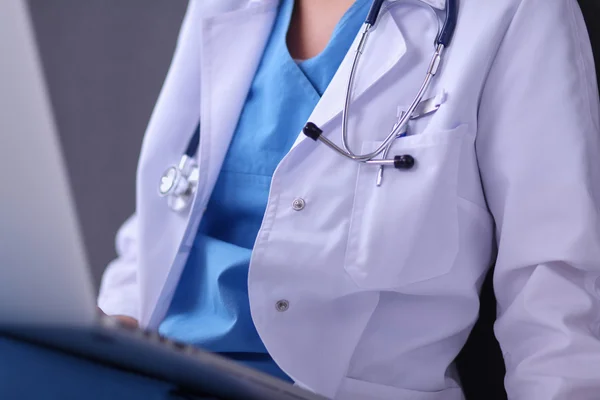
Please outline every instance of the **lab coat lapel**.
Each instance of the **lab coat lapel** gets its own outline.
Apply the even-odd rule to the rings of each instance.
[[[164,171],[168,166],[178,163],[199,119],[200,113],[200,61],[199,52],[194,50],[200,45],[200,27],[198,23],[203,15],[200,3],[191,1],[180,33],[177,48],[170,69],[146,132],[138,168],[136,213],[138,217],[138,245],[140,250],[137,261],[141,267],[136,278],[140,287],[141,304],[139,312],[141,327],[148,326],[155,309],[160,302],[163,287],[169,276],[170,267],[180,256],[180,245],[187,223],[187,214],[171,212],[168,208],[166,200],[158,195],[157,184]]]
[[[202,67],[201,85],[202,89],[201,128],[202,141],[200,147],[200,171],[211,171],[200,179],[206,178],[206,182],[200,182],[199,192],[207,195],[216,181],[220,167],[225,156],[245,102],[246,97],[259,64],[276,16],[278,0],[264,0],[260,1],[251,1],[247,7],[231,13],[222,14],[205,20],[203,24]]]
[[[199,86],[197,79],[188,75],[190,85],[197,84],[200,88],[198,101],[193,101],[193,106],[200,108],[201,138],[198,153],[198,159],[200,171],[197,194],[187,224],[176,223],[168,224],[170,232],[178,232],[169,237],[168,250],[160,251],[160,259],[154,266],[151,284],[147,283],[143,316],[143,323],[152,328],[156,328],[166,313],[178,283],[202,215],[215,183],[235,129],[249,89],[262,55],[276,15],[278,0],[250,1],[234,10],[203,17],[200,30],[193,41],[198,50],[188,50],[199,59],[200,66],[197,70],[200,80]],[[167,218],[175,220],[181,217],[170,214]],[[198,114],[195,114],[194,125],[198,120]],[[193,132],[192,124],[186,132]]]
[[[385,12],[381,16],[375,28],[371,33],[356,74],[353,92],[353,102],[358,101],[363,94],[398,64],[407,51],[406,42],[400,28],[390,12]],[[320,101],[313,112],[309,120],[324,129],[328,123],[341,114],[345,100],[346,89],[355,54],[360,40],[360,33],[354,42]],[[304,135],[299,135],[294,147],[304,140]]]

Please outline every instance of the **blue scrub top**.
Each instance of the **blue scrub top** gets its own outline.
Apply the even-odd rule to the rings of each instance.
[[[295,0],[282,0],[274,27],[249,92],[228,152],[180,281],[167,314],[158,330],[162,335],[222,354],[280,378],[288,379],[271,358],[256,331],[250,314],[247,282],[250,257],[266,208],[272,175],[280,161],[290,149],[348,51],[368,12],[370,0],[357,0],[338,23],[326,48],[318,56],[300,63],[295,62],[288,51],[286,38]]]

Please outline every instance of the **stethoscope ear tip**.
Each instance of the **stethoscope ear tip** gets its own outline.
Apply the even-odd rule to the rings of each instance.
[[[317,141],[323,132],[317,125],[311,122],[309,122],[304,126],[303,131],[303,133],[309,138],[315,141]]]
[[[394,167],[397,169],[408,170],[412,169],[415,165],[415,160],[413,156],[409,155],[399,155],[401,156],[396,156],[394,159]]]

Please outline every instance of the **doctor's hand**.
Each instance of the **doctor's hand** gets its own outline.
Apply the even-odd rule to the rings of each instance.
[[[140,326],[137,320],[131,317],[121,315],[109,316],[103,312],[100,308],[97,308],[98,311],[102,316],[114,319],[115,320],[121,325],[126,328],[131,329],[136,329]]]

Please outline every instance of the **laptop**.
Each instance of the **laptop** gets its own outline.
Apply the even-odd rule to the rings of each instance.
[[[200,393],[217,399],[274,400],[317,400],[322,398],[280,380],[193,347],[166,340],[151,332],[126,329],[110,319],[100,317],[95,304],[95,293],[76,216],[60,145],[25,0],[1,0],[0,5],[0,170],[3,176],[0,188],[0,336],[28,343],[89,359],[94,362],[172,383],[193,397]]]

